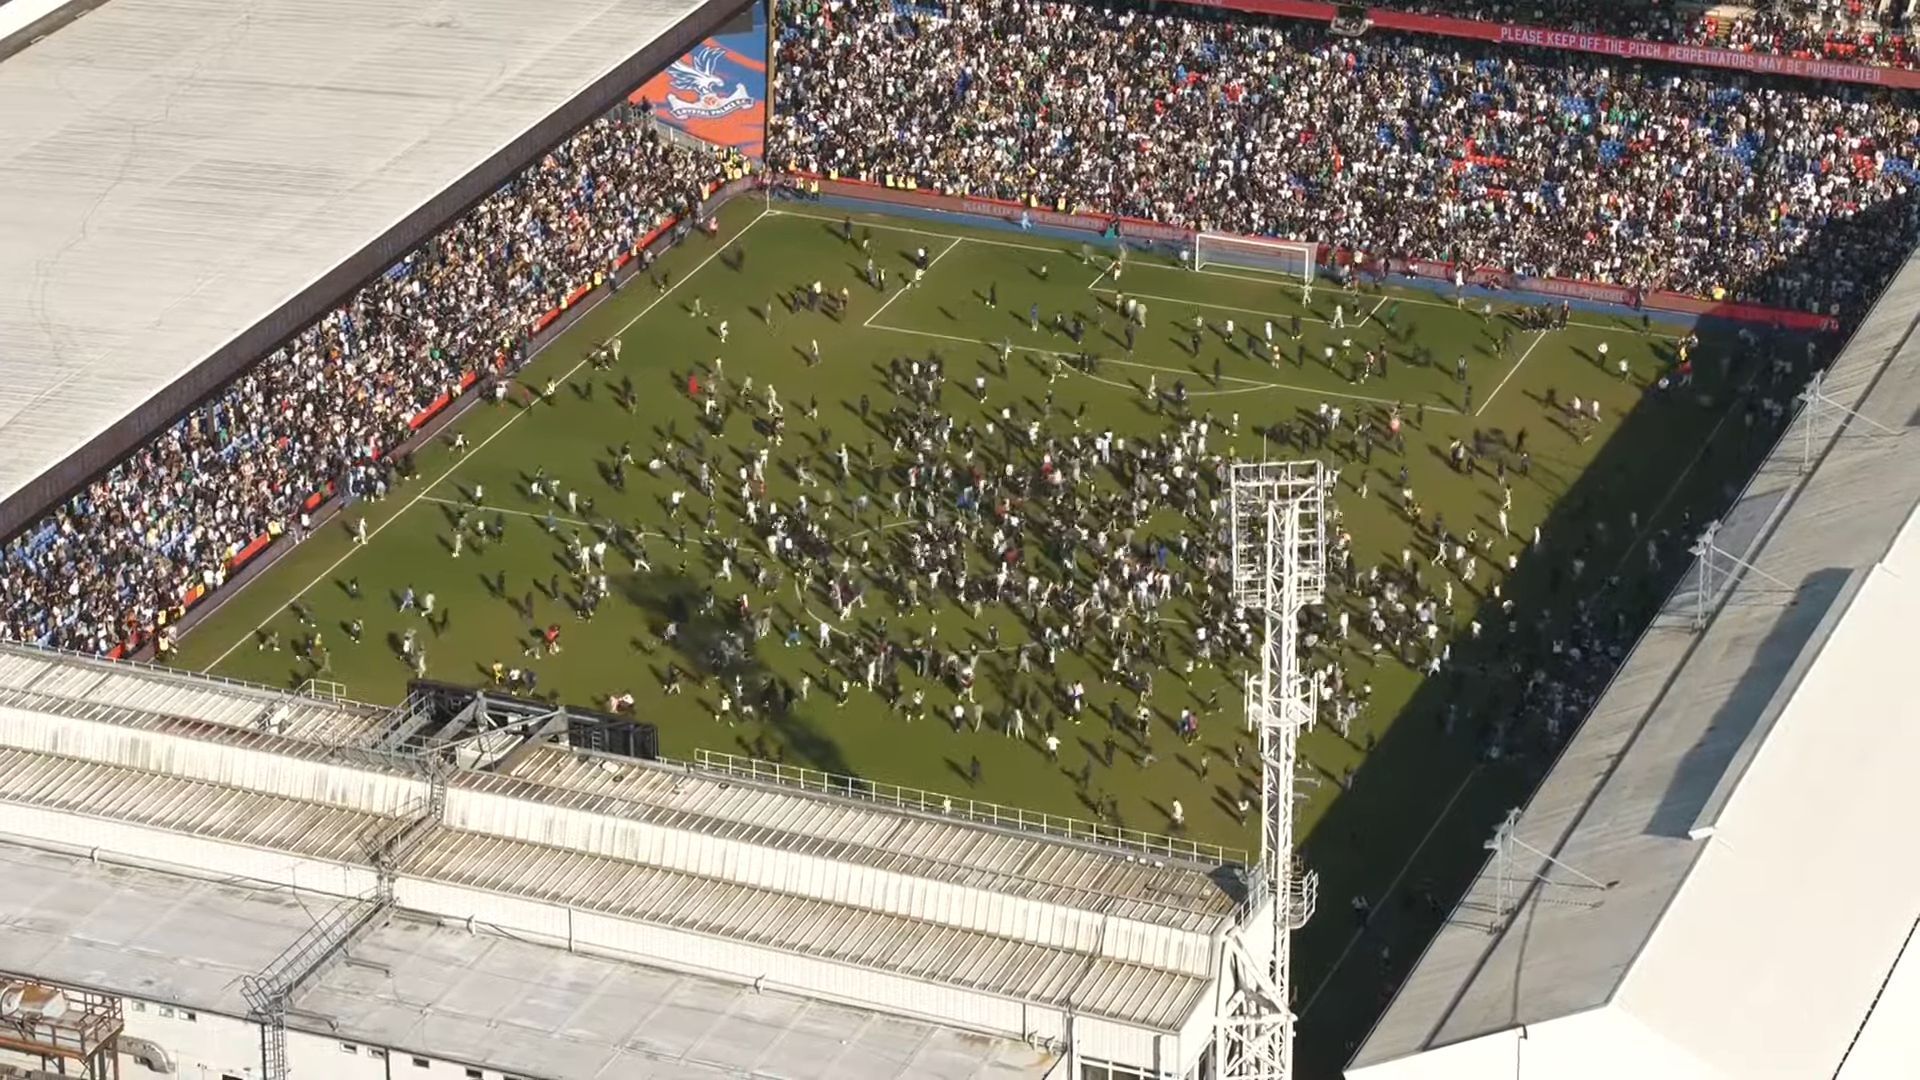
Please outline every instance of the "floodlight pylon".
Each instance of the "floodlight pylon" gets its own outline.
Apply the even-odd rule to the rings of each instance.
[[[1230,473],[1231,582],[1235,602],[1261,624],[1258,661],[1247,681],[1246,706],[1249,725],[1257,734],[1261,767],[1261,843],[1246,914],[1227,936],[1220,976],[1224,998],[1215,1030],[1213,1074],[1221,1080],[1289,1080],[1293,1075],[1293,1014],[1290,934],[1310,918],[1317,901],[1318,877],[1300,865],[1293,851],[1298,736],[1313,725],[1317,707],[1312,680],[1304,672],[1298,647],[1301,611],[1325,597],[1327,472],[1318,460],[1236,464]]]

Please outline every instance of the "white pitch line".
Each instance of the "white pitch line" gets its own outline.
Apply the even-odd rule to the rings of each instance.
[[[428,495],[422,497],[420,501],[474,511],[478,513],[493,513],[511,515],[544,522],[547,515],[533,511],[510,508],[487,504],[476,504],[468,501]],[[596,529],[602,524],[615,523],[613,519],[600,523],[565,516],[555,515],[552,519],[557,523]],[[645,537],[667,537],[666,533],[643,530],[636,534]]]
[[[1112,288],[1097,288],[1089,286],[1090,291],[1102,294],[1115,295],[1123,294],[1135,298],[1191,307],[1225,311],[1241,314],[1260,316],[1265,319],[1282,320],[1294,317],[1293,313],[1280,313],[1266,310],[1137,292]],[[1329,321],[1313,315],[1300,314],[1301,322],[1329,325]]]
[[[385,520],[369,531],[366,544],[356,543],[286,602],[297,601],[328,578],[357,552],[370,544],[371,540],[404,515],[468,461],[520,419],[539,407],[537,403],[514,414],[441,473]],[[763,210],[726,241],[716,246],[715,250],[619,328],[612,336],[621,336],[715,259],[726,252],[730,246],[767,215],[769,211]],[[202,669],[202,673],[210,672],[279,614],[277,610],[254,627]],[[590,355],[584,357],[562,375],[559,381],[567,380],[592,361]]]
[[[1618,575],[1626,564],[1641,547],[1645,539],[1657,530],[1659,518],[1689,478],[1732,417],[1732,409],[1728,408],[1710,430],[1686,465],[1677,473],[1661,499],[1643,519],[1644,524],[1631,540],[1613,567],[1612,575]],[[1757,379],[1761,369],[1761,365],[1753,365],[1752,369],[1731,400],[1738,400]]]
[[[895,290],[881,306],[872,313],[862,325],[863,328],[871,328],[873,322],[897,299],[916,286],[913,281],[903,281],[900,287]],[[957,248],[966,238],[955,237],[948,246],[930,260],[927,267],[928,272],[943,258]]]
[[[1187,275],[1197,274],[1278,287],[1296,285],[1295,281],[1278,277],[1262,277],[1203,268],[1197,270],[1155,262],[1139,262],[1136,268],[1144,270],[1161,270]],[[1636,329],[1626,326],[1601,324],[1570,320],[1566,325],[1666,340],[1676,340],[1683,335]],[[1388,294],[1375,310],[1389,300],[1421,306],[1459,309],[1452,301],[1397,294]],[[1065,253],[1063,249],[969,236],[962,238],[974,243],[1058,254]],[[958,234],[923,229],[862,221],[870,229],[952,238]],[[775,209],[768,212],[777,216],[787,216],[834,222],[845,219],[799,211]],[[1529,306],[1509,301],[1502,301],[1502,305],[1516,307]],[[1396,289],[1411,290],[1418,287],[1398,285]]]
[[[1197,270],[1156,262],[1139,262],[1136,268],[1147,270],[1163,270],[1186,275],[1199,274],[1266,285],[1291,286],[1298,282],[1276,277],[1259,277],[1203,268]],[[1629,326],[1600,324],[1571,320],[1565,325],[1666,340],[1678,340],[1682,335],[1650,330],[1638,330]],[[1058,254],[1065,254],[1065,249],[977,237],[960,237],[973,243]],[[959,235],[940,231],[868,222],[861,223],[871,229],[939,237],[952,238]],[[1441,308],[1457,308],[1453,301],[1432,299],[1413,295],[1388,294],[1390,299],[1409,304]],[[775,209],[766,212],[778,216],[788,216],[840,223],[843,218],[800,211]],[[1510,301],[1501,301],[1503,305],[1514,307],[1532,306]],[[1415,286],[1396,285],[1391,287],[1404,290],[1414,290]]]
[[[1297,287],[1300,283],[1298,279],[1291,279],[1277,275],[1271,276],[1261,276],[1217,270],[1205,267],[1196,270],[1186,266],[1155,262],[1141,263],[1142,268],[1171,272],[1185,276],[1195,274],[1232,280],[1236,280],[1274,287]]]
[[[875,230],[965,240],[972,243],[1053,254],[1065,254],[1065,248],[1052,247],[970,236],[917,228],[866,221],[859,221],[861,226]],[[775,209],[768,212],[774,215],[803,218],[837,223],[842,222],[845,218],[799,211]]]
[[[1222,374],[1222,381],[1241,384],[1240,388],[1232,390],[1194,391],[1192,396],[1217,396],[1266,390],[1283,390],[1385,405],[1404,405],[1406,401],[1287,383],[1262,380]],[[888,325],[871,325],[870,329],[900,333],[983,346],[998,349],[999,343],[949,334]],[[1176,368],[1136,361],[1101,356],[1100,365],[1114,365],[1188,377],[1207,378],[1188,369]],[[1037,355],[1078,357],[1083,353],[1014,345],[1014,351],[1032,353]],[[1138,389],[1071,368],[1071,373],[1131,391]],[[1442,404],[1428,404],[1429,412],[1458,415],[1458,410]]]
[[[1468,773],[1440,813],[1434,818],[1425,834],[1373,906],[1375,913],[1386,910],[1388,901],[1455,805],[1479,773],[1479,766],[1475,765]],[[1343,949],[1299,1013],[1300,1019],[1304,1020],[1321,994],[1331,982],[1365,932],[1364,928],[1354,931]]]
[[[1167,271],[1183,275],[1199,274],[1266,285],[1281,286],[1297,286],[1299,282],[1275,277],[1259,277],[1204,268],[1197,271],[1178,266],[1153,262],[1142,262],[1141,269]],[[1409,291],[1419,291],[1417,286],[1393,284],[1389,287],[1403,292],[1387,293],[1374,310],[1392,301],[1413,305],[1461,310],[1452,300],[1439,300],[1417,295],[1403,295]],[[1675,340],[1684,335],[1665,333],[1654,330],[1642,330],[1623,325],[1611,325],[1569,320],[1566,326],[1620,333],[1662,340]],[[1496,304],[1507,309],[1533,306],[1516,301],[1498,300]],[[1328,289],[1336,294],[1340,290]]]
[[[1537,346],[1546,338],[1548,331],[1538,331],[1534,340],[1522,354],[1496,386],[1493,391],[1473,414],[1476,417],[1480,415],[1490,406],[1494,399],[1512,377],[1520,369]]]

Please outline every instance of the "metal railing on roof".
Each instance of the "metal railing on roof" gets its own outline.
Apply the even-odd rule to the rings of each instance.
[[[343,696],[330,697],[307,692],[305,687],[292,691],[242,679],[179,668],[127,658],[114,659],[92,653],[60,647],[18,642],[0,642],[0,653],[37,657],[51,661],[76,661],[105,673],[134,673],[147,675],[180,685],[210,685],[238,690],[263,700],[293,696],[342,707],[379,711],[381,707]]]
[[[1204,842],[1010,806],[968,797],[876,781],[705,749],[696,750],[692,767],[704,772],[880,805],[888,808],[930,814],[961,821],[1118,849],[1137,856],[1174,859],[1213,866],[1248,863],[1245,849]]]

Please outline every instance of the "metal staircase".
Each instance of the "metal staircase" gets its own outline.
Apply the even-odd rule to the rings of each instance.
[[[261,1067],[264,1080],[284,1080],[289,1075],[286,1054],[286,1014],[297,991],[383,921],[392,904],[376,895],[354,899],[339,905],[315,923],[262,972],[242,979],[242,992],[250,1011],[250,1017],[261,1025],[262,1037]]]
[[[407,814],[381,820],[362,838],[361,847],[376,873],[376,888],[367,895],[341,903],[317,921],[262,972],[242,979],[242,991],[252,1018],[261,1025],[261,1067],[263,1080],[285,1080],[289,1075],[286,1048],[286,1016],[300,989],[370,934],[384,925],[396,905],[395,884],[404,861],[430,837],[443,818],[447,796],[446,775],[437,771],[429,775],[429,793]]]

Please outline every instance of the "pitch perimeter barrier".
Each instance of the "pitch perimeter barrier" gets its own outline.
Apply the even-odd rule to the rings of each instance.
[[[1779,54],[1660,42],[1473,19],[1369,8],[1366,13],[1371,24],[1386,29],[1533,47],[1566,52],[1581,52],[1634,60],[1720,68],[1753,74],[1845,82],[1900,89],[1920,88],[1920,70],[1836,61],[1801,53]],[[1305,0],[1174,0],[1185,5],[1332,23],[1337,15],[1336,5]]]
[[[953,196],[925,190],[899,180],[883,183],[807,174],[791,174],[819,194],[853,201],[977,218],[1079,234],[1109,243],[1130,242],[1142,248],[1190,250],[1197,233],[1193,229],[1081,210],[1049,209],[1043,206],[975,196]],[[1465,285],[1684,316],[1713,318],[1798,331],[1831,331],[1839,328],[1836,319],[1810,312],[1571,279],[1528,277],[1497,268],[1461,267],[1461,280]],[[1388,273],[1445,284],[1454,281],[1455,264],[1433,260],[1390,258],[1384,260]],[[1325,263],[1345,267],[1380,265],[1381,261],[1351,249],[1320,245]]]

